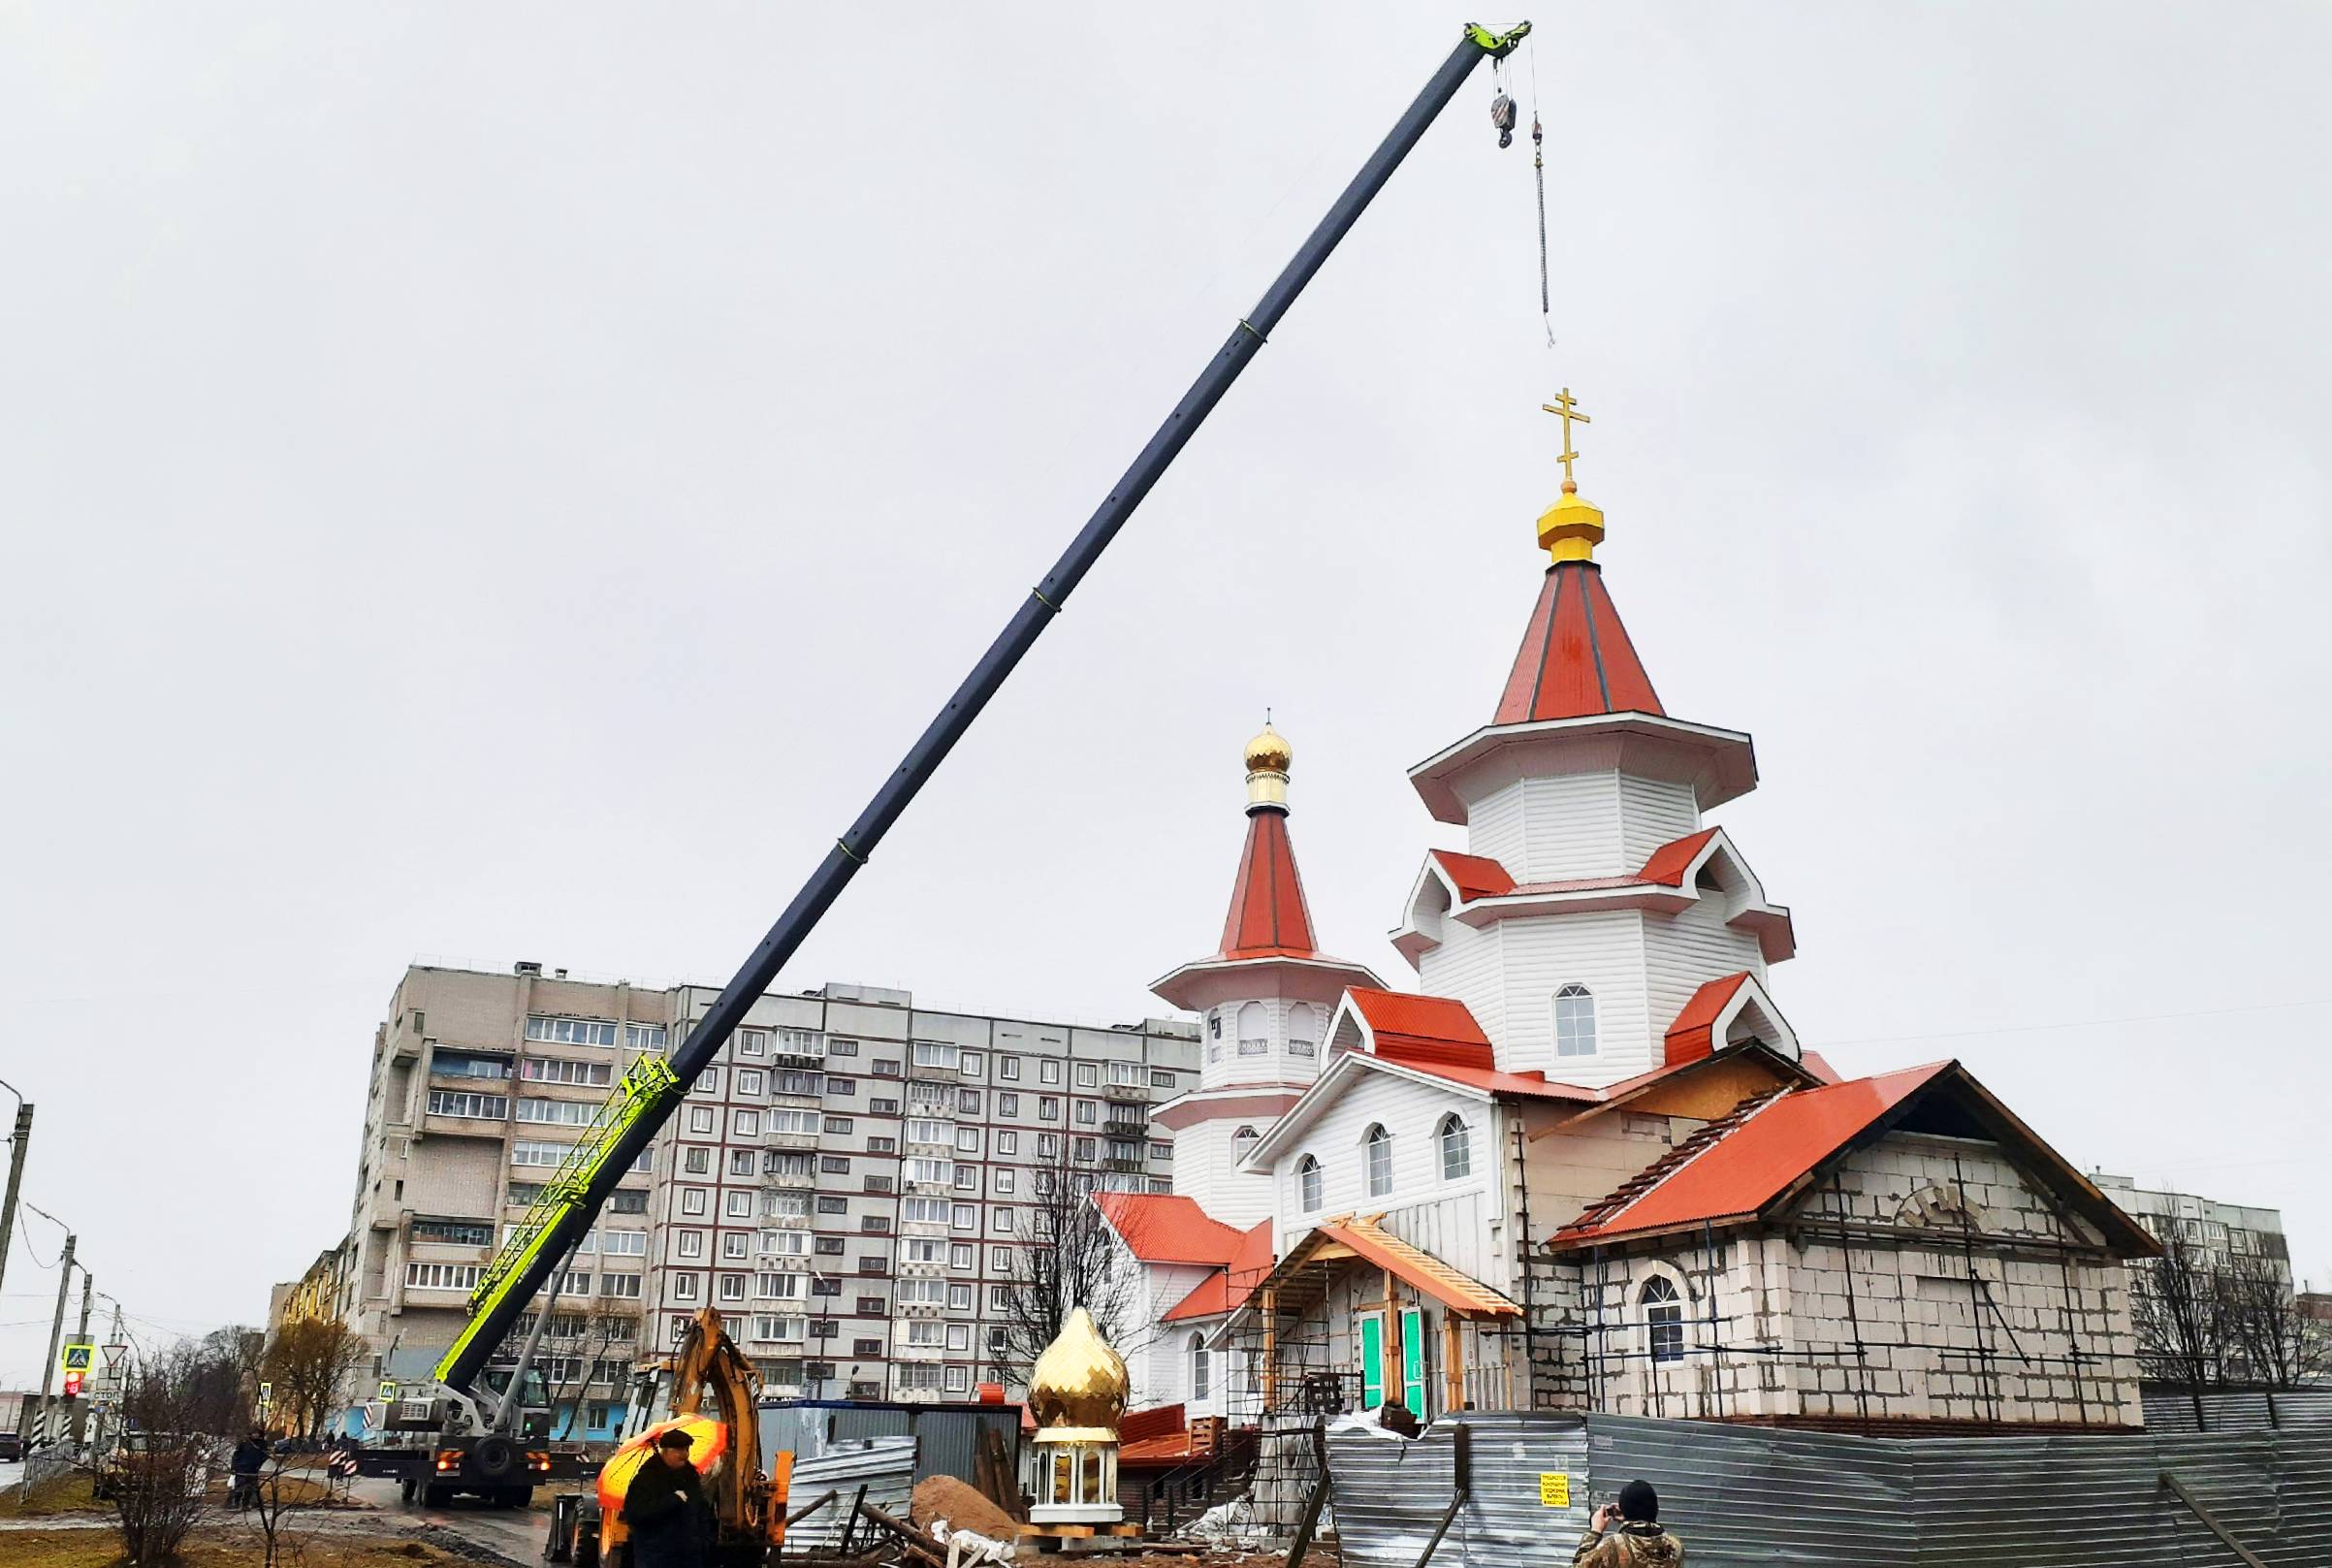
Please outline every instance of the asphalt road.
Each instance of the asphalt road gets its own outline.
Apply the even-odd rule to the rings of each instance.
[[[7,1490],[16,1487],[21,1482],[23,1475],[23,1465],[19,1460],[0,1463],[0,1490]]]
[[[540,1563],[550,1522],[546,1514],[528,1510],[499,1510],[481,1505],[475,1499],[459,1499],[445,1508],[428,1508],[418,1504],[406,1505],[400,1499],[399,1484],[392,1479],[358,1477],[350,1483],[354,1495],[400,1520],[432,1524],[501,1554],[527,1564]],[[537,1488],[537,1498],[549,1496],[549,1488]]]

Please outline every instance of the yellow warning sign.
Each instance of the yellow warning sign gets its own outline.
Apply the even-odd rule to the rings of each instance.
[[[67,1373],[80,1372],[85,1373],[91,1369],[95,1352],[95,1345],[84,1342],[65,1343],[60,1352],[60,1369]]]
[[[1568,1473],[1541,1473],[1539,1479],[1540,1499],[1543,1505],[1553,1508],[1567,1508],[1571,1506],[1569,1478]]]

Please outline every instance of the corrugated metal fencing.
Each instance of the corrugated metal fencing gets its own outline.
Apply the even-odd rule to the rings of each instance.
[[[1903,1440],[1623,1417],[1485,1412],[1460,1419],[1472,1428],[1472,1492],[1432,1559],[1437,1568],[1509,1568],[1566,1552],[1583,1530],[1592,1506],[1640,1477],[1660,1490],[1663,1520],[1683,1541],[1694,1568],[1802,1563],[2020,1568],[2166,1568],[2238,1561],[2160,1481],[2172,1472],[2252,1552],[2274,1565],[2332,1564],[2332,1441],[2320,1430]],[[1414,1442],[1348,1429],[1328,1438],[1337,1531],[1347,1559],[1365,1568],[1413,1568],[1452,1498],[1454,1422],[1442,1421]]]
[[[789,1488],[789,1512],[831,1490],[835,1500],[787,1527],[786,1549],[839,1548],[860,1486],[866,1486],[865,1500],[903,1520],[908,1516],[916,1471],[917,1440],[911,1435],[840,1439],[813,1457],[798,1454]]]
[[[764,1452],[791,1450],[799,1462],[817,1457],[836,1445],[881,1437],[913,1436],[919,1443],[916,1480],[944,1475],[971,1480],[978,1432],[992,1426],[1003,1436],[1007,1456],[1017,1457],[1020,1437],[1018,1406],[928,1406],[804,1400],[763,1403],[758,1412]]]
[[[2149,1431],[2220,1431],[2292,1428],[2332,1424],[2332,1388],[2313,1388],[2274,1392],[2207,1392],[2197,1395],[2148,1386],[2142,1394],[2145,1423]]]

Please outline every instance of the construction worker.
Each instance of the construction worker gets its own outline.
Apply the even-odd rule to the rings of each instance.
[[[708,1507],[698,1474],[690,1461],[690,1437],[677,1429],[664,1432],[658,1440],[655,1456],[642,1463],[625,1490],[623,1517],[629,1530],[632,1568],[704,1568],[709,1555]]]
[[[1574,1568],[1677,1568],[1683,1561],[1683,1545],[1658,1525],[1658,1495],[1649,1484],[1638,1478],[1622,1488],[1615,1502],[1601,1505],[1574,1555]]]

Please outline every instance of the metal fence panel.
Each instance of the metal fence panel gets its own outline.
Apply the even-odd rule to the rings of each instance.
[[[816,1457],[797,1460],[791,1479],[789,1512],[832,1489],[835,1499],[787,1528],[787,1550],[839,1547],[860,1485],[866,1486],[865,1500],[903,1520],[908,1516],[915,1478],[917,1442],[913,1436],[883,1436],[853,1442],[839,1440]]]
[[[1509,1413],[1476,1413],[1437,1423],[1421,1439],[1406,1441],[1347,1430],[1329,1434],[1329,1459],[1338,1540],[1347,1562],[1372,1568],[1412,1568],[1450,1504],[1454,1482],[1454,1427],[1461,1423],[1472,1429],[1471,1501],[1454,1518],[1435,1559],[1448,1567],[1507,1568],[1543,1557],[1549,1536],[1574,1541],[1588,1518],[1584,1418]],[[1569,1505],[1557,1508],[1542,1502],[1542,1476],[1560,1476]]]
[[[2154,1433],[2320,1427],[2332,1424],[2332,1387],[2279,1391],[2182,1392],[2149,1386],[2142,1396],[2146,1428]]]

